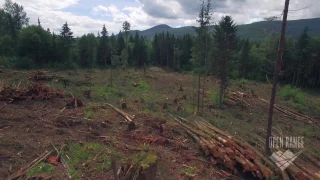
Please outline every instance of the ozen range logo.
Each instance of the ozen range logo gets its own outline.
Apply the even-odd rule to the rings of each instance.
[[[304,151],[302,150],[301,150],[297,153],[293,154],[290,150],[286,150],[285,153],[278,149],[302,149],[304,148],[304,137],[270,137],[269,140],[270,148],[278,150],[270,156],[271,160],[276,163],[276,164],[282,171],[286,169],[289,165],[291,165],[296,158]]]

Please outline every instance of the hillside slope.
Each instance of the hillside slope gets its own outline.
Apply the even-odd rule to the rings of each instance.
[[[280,32],[281,21],[262,21],[260,22],[256,22],[251,24],[239,25],[238,28],[238,33],[241,38],[258,39],[266,38],[265,37],[272,32]],[[301,33],[305,27],[308,27],[310,36],[316,37],[320,37],[320,18],[315,18],[313,19],[308,19],[294,20],[288,21],[287,30],[287,35],[293,37],[295,40]],[[142,35],[150,39],[157,33],[168,32],[176,36],[180,36],[186,34],[196,35],[195,27],[191,26],[182,27],[178,28],[173,28],[167,25],[162,24],[143,31],[136,31],[138,30],[131,31],[131,34],[135,34],[137,32]]]

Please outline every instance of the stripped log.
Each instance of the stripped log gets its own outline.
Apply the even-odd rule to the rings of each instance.
[[[51,151],[47,151],[37,158],[30,163],[28,165],[21,169],[15,174],[14,174],[7,178],[7,180],[15,180],[20,179],[28,173],[30,169],[31,169],[44,160],[49,156],[52,154],[53,150]]]
[[[218,135],[211,132],[206,128],[206,125],[205,125],[200,122],[195,122],[195,123],[199,128],[200,129],[205,132],[205,133],[210,135],[215,139],[217,140],[225,146],[230,147],[232,147],[232,143],[225,139],[219,136]]]
[[[126,121],[131,122],[133,122],[132,118],[133,120],[133,117],[126,113],[117,108],[112,105],[107,103],[106,105],[110,106],[112,108],[116,111],[126,119]]]
[[[303,156],[309,161],[315,165],[320,168],[320,162],[316,159],[310,155],[306,153],[303,153]]]
[[[291,118],[295,120],[297,120],[309,123],[310,124],[314,124],[319,125],[318,121],[314,118],[297,112],[287,109],[284,108],[279,105],[275,104],[274,107],[275,109],[284,114],[287,115]],[[257,98],[261,101],[267,104],[269,104],[270,103],[266,100],[261,98]]]
[[[257,160],[259,159],[254,159],[254,163],[258,166],[261,172],[263,173],[264,177],[266,177],[267,180],[272,174],[273,174],[271,170],[265,166],[259,161]]]
[[[274,174],[269,168],[264,165],[260,159],[270,163],[272,168],[277,168],[274,164],[247,143],[234,138],[226,133],[220,130],[204,120],[189,121],[180,117],[176,118],[172,116],[178,123],[182,125],[191,136],[197,141],[201,148],[205,153],[210,160],[212,164],[220,163],[230,170],[235,173],[237,172],[236,166],[234,165],[239,164],[245,172],[251,172],[254,177],[263,178],[267,178]],[[283,176],[285,180],[289,180],[284,175]]]

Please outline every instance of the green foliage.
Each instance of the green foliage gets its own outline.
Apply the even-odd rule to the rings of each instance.
[[[9,34],[15,41],[16,43],[19,32],[22,28],[27,26],[29,22],[29,17],[28,19],[27,14],[24,10],[24,7],[16,3],[14,3],[10,0],[6,0],[3,6],[3,11],[1,8],[2,13],[0,13],[0,19],[1,17],[0,26],[4,34]]]
[[[311,131],[313,131],[312,127],[308,126],[309,127],[305,127],[303,130],[303,135],[308,138],[311,138],[313,136],[313,132]]]
[[[10,57],[0,56],[0,65],[1,65],[8,68],[25,69],[30,69],[37,68],[36,64],[30,58],[26,57]]]
[[[15,43],[11,36],[7,35],[3,35],[5,36],[0,37],[0,55],[7,56],[14,56],[15,54]]]
[[[239,60],[239,77],[246,78],[247,76],[247,63],[249,62],[247,62],[249,58],[249,53],[250,49],[249,44],[249,40],[247,39],[243,44],[241,50],[240,49]]]
[[[149,89],[149,85],[145,82],[143,81],[139,81],[138,83],[138,87],[137,88],[142,91],[147,91]]]
[[[242,78],[236,81],[238,82],[236,83],[244,85],[246,84],[249,84],[250,81],[244,78]]]
[[[194,112],[193,113],[194,109],[193,105],[189,104],[188,104],[186,105],[185,105],[184,109],[185,107],[185,112],[190,113],[188,114],[193,114]]]
[[[51,58],[50,56],[51,36],[48,32],[37,26],[29,26],[29,27],[22,29],[19,35],[18,46],[18,51],[20,56],[27,57],[31,58],[36,63],[39,65],[46,63],[48,63]]]
[[[20,69],[32,69],[36,68],[36,65],[33,60],[27,57],[21,57],[19,58],[14,58],[15,61],[16,59],[14,67]]]
[[[121,64],[121,60],[119,55],[115,54],[114,53],[113,51],[111,58],[111,65],[114,67],[119,67]]]
[[[115,95],[116,91],[117,92],[116,88],[112,87],[97,86],[93,86],[91,89],[93,93],[93,96],[97,98],[102,100],[106,100],[111,96]]]
[[[88,68],[93,67],[94,63],[95,65],[97,50],[98,42],[95,37],[93,33],[86,35],[82,36],[78,42],[79,54],[79,63],[82,67],[86,67]]]
[[[291,86],[292,85],[287,85],[281,90],[279,94],[283,99],[287,101],[291,100],[295,103],[301,106],[301,107],[305,106],[306,102],[306,98],[304,93],[299,89]]]
[[[187,168],[183,168],[181,171],[181,175],[183,175],[192,176],[196,174],[196,168],[192,167],[185,167]]]
[[[67,70],[65,69],[71,70],[75,70],[79,69],[79,66],[74,62],[65,62],[61,63],[59,62],[55,62],[57,63],[53,63],[53,65],[51,65],[53,69],[62,70]]]
[[[0,65],[8,68],[11,67],[13,67],[14,66],[12,62],[11,58],[3,56],[0,56]]]
[[[98,65],[103,66],[110,65],[111,63],[111,50],[110,45],[112,46],[112,44],[110,44],[109,40],[108,36],[108,32],[105,26],[106,25],[104,25],[101,32],[102,36],[101,38],[100,36],[100,41],[98,49],[97,60]]]
[[[98,158],[95,162],[93,171],[94,170],[95,171],[101,172],[101,171],[110,169],[111,165],[111,155],[103,151],[107,151],[107,148],[103,145],[95,143],[87,143],[83,144],[72,142],[67,146],[66,151],[63,152],[63,156],[68,155],[70,158],[65,158],[67,162],[71,169],[71,175],[76,179],[81,179],[81,175],[83,172],[84,174],[87,169],[83,164],[84,163],[90,163],[97,155],[97,154],[101,153],[102,154],[98,156]],[[115,155],[115,156],[119,157],[119,155],[116,150],[112,149],[114,148],[108,148],[110,149],[110,153]]]
[[[27,177],[30,178],[37,175],[42,174],[48,174],[46,175],[53,173],[55,171],[55,167],[53,165],[46,163],[42,162],[40,163],[31,169],[30,170],[27,174]]]
[[[91,109],[86,109],[84,112],[84,114],[85,118],[92,119],[94,118],[94,111]]]
[[[142,152],[138,154],[133,158],[132,163],[132,164],[137,165],[138,163],[141,168],[142,166],[142,169],[147,169],[153,164],[157,161],[157,156],[143,151]]]
[[[296,88],[290,85],[285,86],[282,90],[281,90],[279,94],[283,99],[287,101],[291,99],[292,100],[294,100],[292,101],[296,103],[303,104],[303,106],[306,102],[306,98],[304,93],[298,88]]]
[[[190,34],[181,35],[181,29],[172,28],[166,25],[160,25],[145,31],[130,31],[130,25],[127,21],[123,25],[124,34],[121,30],[117,36],[113,34],[109,36],[106,25],[102,27],[101,36],[96,37],[91,33],[75,39],[67,22],[63,24],[59,35],[43,29],[39,20],[38,25],[27,26],[29,21],[22,6],[7,0],[0,10],[0,63],[7,67],[28,69],[37,68],[76,69],[80,67],[86,68],[111,66],[113,68],[132,66],[142,67],[150,64],[169,68],[175,71],[195,70],[199,72],[221,77],[221,93],[227,88],[228,79],[244,78],[252,80],[261,80],[272,79],[279,41],[279,33],[261,32],[261,30],[276,28],[280,22],[262,22],[238,26],[234,22],[230,16],[223,17],[216,26],[211,26],[211,1],[203,1],[198,18],[199,28],[182,28],[184,33],[189,32]],[[318,27],[317,23],[320,19],[316,19],[292,21],[291,27],[296,26],[293,38],[287,37],[285,41],[281,79],[284,83],[306,88],[320,88],[320,82],[318,61],[320,57],[320,40],[313,37]],[[256,41],[245,39],[239,40],[238,36],[245,38],[255,37],[261,40]],[[250,31],[259,31],[260,35],[253,33],[248,36]],[[304,26],[302,21],[309,25],[303,30]],[[245,25],[252,29],[244,29]],[[299,96],[295,99],[304,99]]]
[[[209,96],[210,101],[214,104],[212,105],[219,106],[219,98],[220,98],[218,90],[212,90]]]
[[[122,50],[121,53],[120,58],[122,68],[123,67],[127,67],[128,65],[129,56],[127,48],[126,48]]]

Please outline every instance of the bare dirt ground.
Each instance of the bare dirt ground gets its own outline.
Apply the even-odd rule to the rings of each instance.
[[[62,163],[51,165],[47,161],[41,166],[37,166],[30,170],[25,178],[40,177],[44,179],[68,179],[69,174],[75,179],[113,179],[113,175],[111,159],[115,156],[120,164],[125,167],[133,163],[138,157],[148,153],[157,157],[157,179],[243,179],[243,174],[227,177],[230,172],[221,166],[213,166],[208,163],[197,145],[181,126],[172,120],[170,113],[192,119],[194,110],[193,105],[196,101],[194,97],[196,77],[189,74],[172,73],[158,68],[150,68],[145,76],[141,70],[113,70],[113,87],[110,87],[110,71],[104,70],[92,70],[48,72],[58,77],[43,83],[51,88],[63,92],[65,97],[48,100],[31,100],[8,103],[0,101],[0,179],[4,179],[10,176],[45,152],[67,145],[61,154],[69,167],[64,167]],[[223,110],[211,109],[210,91],[218,88],[218,81],[212,77],[207,77],[205,81],[206,85],[203,117],[221,129],[238,138],[246,141],[263,152],[268,110],[268,105],[255,98],[245,99],[252,106],[248,108],[239,105],[226,105]],[[320,155],[320,130],[307,123],[286,118],[279,112],[275,111],[274,126],[274,133],[280,136],[305,136],[305,148],[318,158]],[[270,85],[252,82],[232,82],[230,89],[247,93],[252,92],[261,98],[269,99]],[[26,87],[31,83],[28,79],[30,72],[26,71],[15,71],[5,70],[0,76],[6,86],[16,85],[21,82],[19,86]],[[110,103],[120,108],[120,102],[126,102],[127,107],[124,111],[131,115],[135,115],[134,121],[137,127],[128,131],[128,125],[122,116],[104,103]],[[64,108],[73,96],[84,101],[86,106],[78,108]],[[320,107],[320,96],[316,94],[308,94],[308,102],[316,107]],[[319,116],[320,112],[307,107],[309,113],[315,116]],[[83,92],[91,89],[91,99],[85,98]],[[287,103],[278,98],[279,104],[293,110]],[[165,102],[169,109],[162,109]],[[138,83],[139,87],[133,87],[132,83]],[[183,91],[179,91],[180,86],[184,87]],[[62,78],[68,81],[57,81]]]

